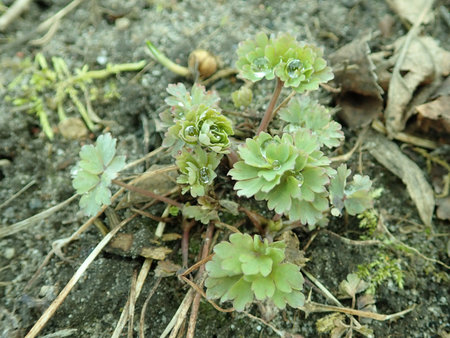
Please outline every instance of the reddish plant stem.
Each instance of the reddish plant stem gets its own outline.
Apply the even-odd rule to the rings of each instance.
[[[190,338],[194,337],[195,330],[201,296],[201,294],[197,292],[193,301],[191,308],[191,315],[189,321],[188,329],[186,337]],[[206,231],[205,238],[202,250],[201,260],[205,259],[208,256],[211,242],[212,240],[214,229],[214,224],[210,223]],[[200,267],[196,277],[198,281],[201,280],[205,269],[205,265],[200,266]],[[200,282],[200,286],[203,284]]]
[[[112,180],[112,184],[113,183],[126,189],[130,191],[132,191],[144,196],[156,199],[163,202],[177,207],[180,209],[182,209],[184,205],[174,200],[167,197],[162,196],[151,191],[136,187],[132,185],[130,185],[118,180]]]
[[[193,220],[188,222],[186,219],[183,219],[182,226],[183,233],[182,238],[181,244],[182,256],[182,262],[183,268],[187,268],[188,266],[188,261],[189,241],[189,234],[191,229],[195,223],[195,221]]]
[[[266,130],[273,117],[272,114],[275,107],[277,101],[279,97],[284,84],[284,82],[278,78],[277,79],[277,83],[270,102],[267,108],[263,118],[256,134],[259,135],[261,132]]]

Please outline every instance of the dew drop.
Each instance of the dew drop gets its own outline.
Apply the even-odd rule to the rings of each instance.
[[[274,160],[272,163],[272,166],[274,170],[279,170],[281,167],[281,165],[279,161],[278,160]]]
[[[185,134],[188,136],[193,137],[197,135],[197,131],[195,127],[191,125],[185,128]]]
[[[205,167],[201,167],[199,171],[199,179],[201,183],[205,184],[209,184],[210,182],[210,178],[208,173],[208,169]]]
[[[253,60],[251,67],[253,72],[258,76],[264,76],[269,65],[269,61],[264,57],[260,57]]]
[[[303,185],[304,181],[304,177],[302,173],[298,172],[300,173],[298,173],[294,176],[298,182],[298,186],[299,188]]]
[[[302,62],[301,61],[297,59],[293,59],[287,63],[286,68],[287,73],[290,78],[298,78],[300,74],[299,74],[298,70],[301,70],[302,66]]]

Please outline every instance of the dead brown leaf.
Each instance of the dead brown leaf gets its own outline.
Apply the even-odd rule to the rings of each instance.
[[[148,174],[151,174],[152,172],[161,170],[161,173],[156,174],[152,175],[147,175],[145,173],[140,177],[134,181],[134,185],[146,190],[148,190],[161,195],[173,189],[176,185],[177,171],[164,172],[164,169],[169,166],[161,165],[152,165],[148,171],[147,170]],[[134,205],[139,203],[143,203],[151,200],[150,198],[134,192],[128,192],[124,198],[120,201],[117,207],[117,210]]]
[[[70,117],[63,120],[58,124],[58,128],[63,137],[70,140],[81,140],[86,139],[88,134],[88,130],[86,126],[83,121],[79,118],[75,117]]]
[[[354,128],[369,124],[377,115],[381,113],[383,106],[383,100],[381,95],[383,92],[382,88],[377,84],[377,77],[374,72],[375,66],[369,57],[370,49],[367,42],[371,36],[367,36],[356,40],[344,46],[331,55],[330,59],[335,76],[335,81],[342,91],[338,94],[337,103],[341,106],[342,110],[339,115],[349,127]]]
[[[167,277],[175,275],[177,271],[181,270],[181,266],[169,260],[162,260],[164,261],[159,261],[156,268],[155,269],[155,276],[158,277]]]
[[[367,138],[368,149],[371,155],[375,157],[377,161],[394,174],[401,179],[406,186],[409,194],[411,198],[414,202],[418,210],[420,217],[424,224],[428,227],[432,227],[432,218],[435,205],[434,192],[430,185],[424,177],[423,173],[416,163],[407,157],[394,142],[390,141],[381,134],[369,130]]]
[[[439,219],[444,220],[450,220],[450,197],[444,197],[446,198],[437,199],[436,204],[437,202],[438,207],[437,208],[436,215]]]
[[[442,76],[446,76],[450,71],[450,53],[440,47],[436,41],[430,37],[420,37],[414,36],[408,40],[404,37],[400,38],[394,43],[395,51],[392,58],[396,59],[403,55],[401,64],[394,68],[389,86],[387,105],[385,111],[386,126],[390,134],[394,134],[404,129],[406,121],[409,117],[407,113],[408,109],[408,105],[412,99],[415,91],[418,87],[431,83]],[[408,45],[403,45],[408,41]],[[402,48],[407,48],[406,52]]]
[[[431,130],[437,131],[439,133],[450,133],[450,96],[442,96],[435,100],[418,106],[415,108],[418,113],[417,125],[423,132],[427,132]],[[450,140],[446,141],[450,142]]]
[[[413,24],[417,19],[420,15],[425,7],[431,0],[387,0],[388,4],[395,13],[404,21],[406,20],[409,25]],[[427,14],[423,20],[423,23],[428,23],[432,20],[434,16],[430,10]]]
[[[140,255],[146,258],[149,258],[157,260],[164,260],[168,254],[172,252],[172,249],[165,247],[143,247],[141,251]]]

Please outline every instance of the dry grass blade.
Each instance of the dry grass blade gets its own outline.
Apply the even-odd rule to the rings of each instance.
[[[134,303],[139,296],[151,266],[153,259],[146,259],[141,269],[137,278],[136,285],[135,298]],[[128,316],[130,312],[129,310],[131,302],[131,291],[130,296],[127,300],[115,329],[113,333],[112,338],[116,338],[120,337],[121,333],[128,320]]]
[[[0,204],[0,209],[4,207],[10,203],[16,198],[18,197],[29,188],[35,184],[36,182],[36,180],[32,180],[22,188],[16,193],[14,194],[4,202]]]
[[[134,215],[124,220],[102,239],[99,243],[78,269],[60,293],[52,303],[46,310],[28,333],[25,338],[31,338],[36,337],[46,324],[52,317],[58,308],[78,281],[89,266],[103,249],[110,241],[120,229],[132,219],[136,216]]]
[[[128,323],[128,338],[132,338],[133,336],[134,316],[135,306],[137,297],[136,294],[137,270],[134,270],[131,284],[129,297],[130,303],[129,301],[128,318],[129,316]]]
[[[162,277],[160,277],[156,280],[155,284],[149,293],[149,294],[143,305],[140,317],[139,333],[139,337],[141,338],[145,338],[144,331],[144,327],[145,315],[147,307],[152,297],[160,283],[162,279]]]
[[[18,17],[19,17],[21,13],[28,9],[31,0],[16,0],[0,18],[0,31],[4,31],[9,25],[12,22]]]
[[[46,210],[27,219],[18,222],[12,225],[0,228],[0,238],[6,237],[26,229],[37,222],[44,219],[53,214],[72,202],[78,195],[76,194],[66,200]]]

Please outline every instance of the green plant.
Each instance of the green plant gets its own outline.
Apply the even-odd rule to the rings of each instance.
[[[208,188],[213,182],[217,175],[214,171],[217,167],[220,161],[220,157],[213,153],[208,153],[200,147],[198,145],[194,150],[190,151],[184,148],[182,152],[176,159],[176,163],[181,173],[177,180],[177,183],[183,184],[182,192],[185,193],[189,190],[193,197],[204,196]]]
[[[247,139],[246,146],[239,147],[239,155],[243,160],[236,163],[229,173],[237,181],[235,188],[240,196],[254,197],[258,200],[268,200],[268,208],[282,214],[287,214],[291,220],[299,220],[303,223],[313,225],[322,218],[322,213],[328,209],[328,203],[325,184],[329,183],[329,175],[333,175],[333,170],[329,166],[330,162],[319,150],[319,146],[311,131],[301,130],[292,135],[285,133],[281,138],[277,136],[273,137],[263,132],[253,139]]]
[[[336,176],[332,178],[330,186],[330,199],[335,207],[330,211],[334,216],[340,216],[343,208],[351,215],[355,215],[360,213],[372,206],[372,196],[370,193],[371,186],[372,184],[368,176],[354,175],[352,182],[347,183],[347,178],[351,175],[351,171],[344,163],[338,167]]]
[[[77,110],[90,130],[95,130],[95,124],[101,120],[89,111],[80,96],[87,94],[91,96],[91,99],[98,97],[98,90],[92,84],[94,79],[102,79],[114,74],[126,71],[136,71],[141,69],[145,66],[145,62],[129,63],[113,65],[109,64],[105,69],[97,70],[89,70],[88,66],[84,65],[81,69],[77,69],[72,73],[62,57],[52,57],[52,68],[47,62],[43,54],[39,53],[35,56],[34,63],[29,59],[24,60],[22,67],[25,69],[8,85],[9,92],[17,91],[16,95],[9,97],[13,104],[17,106],[24,107],[30,114],[34,114],[39,118],[43,131],[49,139],[53,139],[54,133],[48,117],[50,112],[56,110],[60,122],[67,118],[66,110],[70,102]],[[111,95],[105,92],[105,96]]]
[[[222,302],[232,299],[235,310],[241,311],[255,299],[262,301],[269,298],[279,309],[285,309],[286,303],[293,307],[298,307],[303,305],[305,297],[301,292],[304,280],[297,266],[291,263],[283,263],[285,246],[284,242],[277,242],[269,243],[266,238],[263,242],[259,236],[252,237],[247,234],[234,233],[230,237],[229,242],[221,242],[214,247],[214,258],[205,265],[208,276],[205,282],[207,289],[207,297],[213,299],[220,298]]]
[[[285,261],[286,244],[282,241],[273,241],[274,234],[282,231],[288,218],[293,227],[302,224],[310,227],[326,225],[328,213],[340,217],[344,209],[351,215],[359,214],[372,205],[371,182],[367,176],[354,175],[353,181],[347,182],[350,172],[344,164],[334,170],[329,159],[324,153],[324,149],[339,146],[344,137],[339,124],[332,120],[329,110],[310,98],[294,99],[282,109],[274,109],[283,87],[292,87],[294,94],[318,88],[319,84],[334,77],[318,48],[298,42],[286,33],[273,40],[260,33],[256,38],[242,43],[239,48],[237,66],[242,77],[254,82],[263,79],[277,79],[276,88],[256,134],[241,144],[232,139],[234,132],[231,120],[224,116],[219,106],[219,96],[213,91],[208,92],[201,85],[194,85],[189,91],[183,84],[169,85],[167,92],[171,95],[164,100],[170,108],[160,114],[160,124],[166,131],[163,145],[169,149],[179,170],[178,182],[184,195],[189,192],[192,198],[186,197],[185,203],[171,203],[187,218],[192,218],[205,224],[218,224],[224,212],[237,216],[242,209],[236,203],[217,196],[230,196],[229,190],[216,192],[215,181],[219,167],[225,155],[233,166],[228,173],[235,182],[234,187],[238,196],[250,197],[267,202],[267,208],[278,214],[271,220],[263,217],[264,226],[255,224],[262,235],[268,235],[263,239],[258,235],[235,233],[228,240],[215,245],[213,259],[206,264],[207,277],[205,281],[207,298],[232,301],[236,310],[241,311],[254,300],[271,302],[281,309],[288,304],[294,307],[302,306],[305,300],[302,292],[303,278],[298,265]],[[97,210],[100,204],[108,201],[110,179],[102,183],[102,174],[110,170],[88,172],[89,166],[84,165],[86,173],[74,180],[74,186],[86,195],[85,201],[93,199]],[[236,107],[249,106],[252,94],[247,84],[232,95]],[[267,127],[278,111],[283,130],[265,132]],[[162,63],[172,67],[173,63],[148,44]],[[91,151],[82,155],[82,160],[91,161]],[[85,175],[92,183],[81,183]],[[189,235],[189,225],[182,232]],[[120,169],[118,165],[111,171],[115,173]]]
[[[403,289],[404,281],[404,275],[401,266],[401,259],[393,259],[383,250],[377,252],[377,257],[372,262],[358,266],[357,276],[368,281],[369,285],[367,292],[371,294],[375,293],[377,287],[386,282],[391,280],[395,282],[400,289]]]
[[[265,33],[258,33],[254,40],[248,40],[240,44],[237,53],[239,57],[236,65],[241,72],[241,76],[253,82],[258,81],[264,78],[271,80],[277,77],[283,82],[285,87],[291,87],[300,93],[306,90],[313,90],[317,89],[320,83],[329,81],[333,78],[333,74],[323,58],[321,50],[314,46],[297,42],[294,37],[288,34],[281,34],[275,39],[269,39]]]
[[[109,188],[112,180],[125,165],[125,156],[115,156],[116,150],[116,140],[108,133],[98,137],[95,145],[85,145],[81,148],[80,155],[81,159],[72,171],[73,179],[73,186],[76,190],[78,194],[82,195],[80,202],[80,207],[87,215],[92,216],[96,214],[100,209],[102,205],[109,205],[111,202],[111,192]]]

